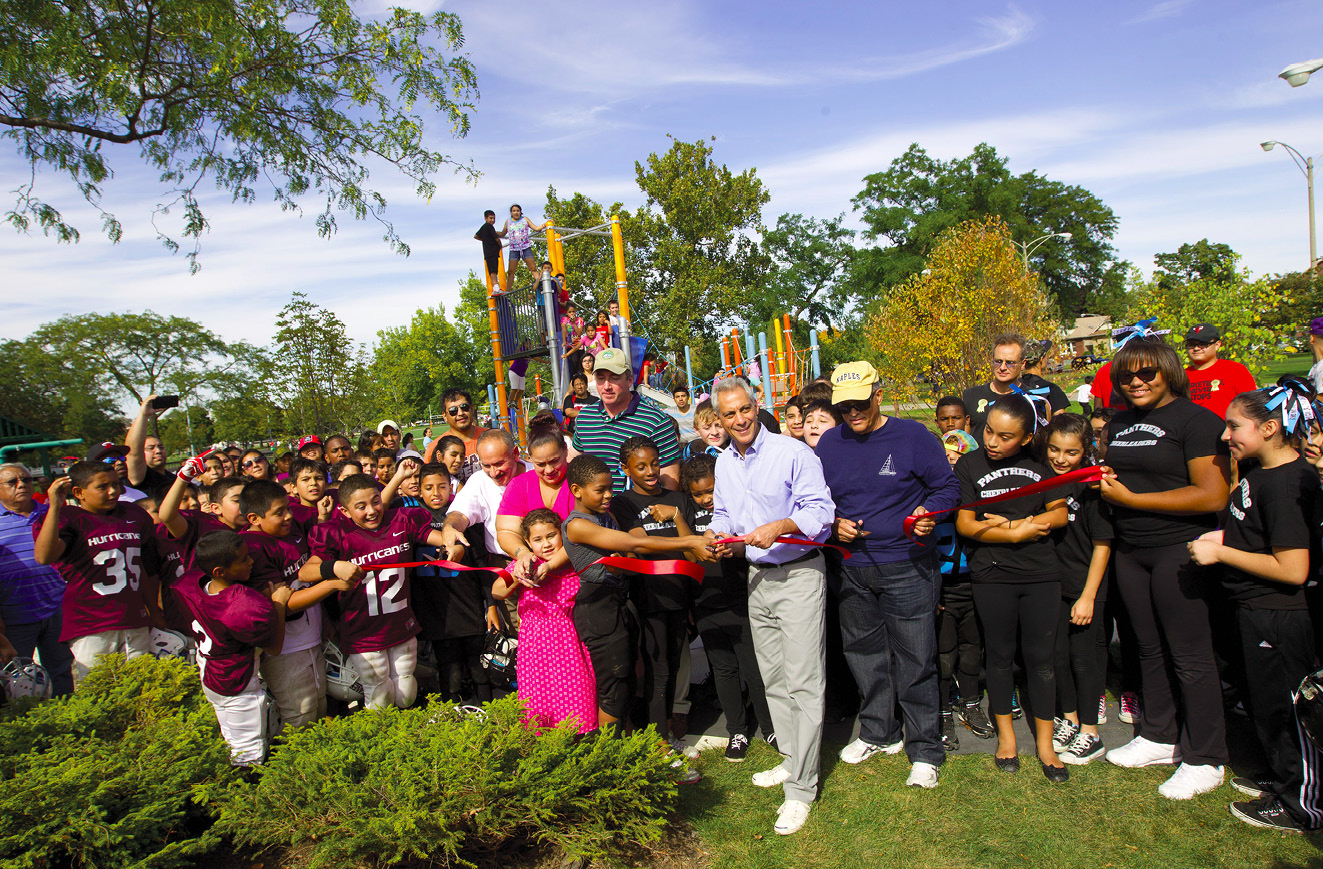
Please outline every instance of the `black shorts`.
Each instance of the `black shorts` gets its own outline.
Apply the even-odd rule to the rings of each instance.
[[[498,274],[500,270],[499,261],[499,253],[488,256],[484,256],[488,274],[494,275]]]
[[[594,670],[598,707],[609,716],[623,720],[627,714],[632,695],[637,643],[637,622],[628,605],[627,597],[622,588],[595,583],[582,583],[573,609],[573,620],[577,632],[588,652]]]

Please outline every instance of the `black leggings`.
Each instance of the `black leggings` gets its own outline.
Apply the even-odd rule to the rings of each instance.
[[[1186,543],[1144,548],[1120,544],[1116,551],[1116,579],[1137,636],[1143,691],[1140,735],[1151,741],[1169,745],[1178,743],[1184,762],[1193,765],[1224,765],[1228,759],[1220,678],[1215,664],[1208,609],[1204,600],[1205,570],[1191,563]],[[1179,722],[1172,672],[1180,688],[1184,720]]]
[[[1012,582],[993,582],[974,580],[973,585],[974,602],[982,625],[987,664],[986,671],[990,710],[996,715],[1011,715],[1014,686],[1014,667],[1017,627],[1020,633],[1027,685],[1028,704],[1035,717],[1050,719],[1055,706],[1054,657],[1061,596],[1060,581]]]
[[[493,698],[487,670],[482,665],[482,655],[486,636],[476,636],[440,639],[432,641],[433,652],[437,661],[440,684],[443,692],[452,695],[463,695],[466,681],[471,687],[472,694],[463,699],[480,702],[490,702]]]
[[[941,592],[941,608],[937,615],[939,688],[940,709],[950,711],[951,681],[955,680],[961,702],[967,704],[978,702],[981,698],[979,678],[983,655],[983,644],[973,599],[972,586],[966,574],[966,582],[949,582],[944,580]]]
[[[1080,626],[1071,624],[1069,615],[1075,600],[1062,598],[1056,641],[1055,668],[1057,707],[1061,713],[1077,712],[1081,725],[1097,726],[1098,722],[1099,699],[1104,689],[1105,679],[1105,657],[1099,652],[1098,638],[1101,634],[1105,601],[1095,601],[1093,618],[1089,624]]]
[[[696,610],[696,623],[711,670],[719,703],[725,716],[728,736],[751,735],[742,685],[746,683],[757,721],[765,737],[773,734],[774,730],[752,641],[747,613],[730,610],[704,610]]]
[[[641,614],[643,675],[642,693],[647,702],[647,723],[653,724],[664,738],[669,735],[669,720],[675,693],[676,681],[683,647],[688,641],[688,612],[684,610],[663,610]]]

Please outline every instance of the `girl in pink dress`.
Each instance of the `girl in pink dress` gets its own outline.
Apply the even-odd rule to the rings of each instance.
[[[569,566],[549,573],[537,586],[528,587],[498,579],[493,586],[493,596],[499,598],[519,595],[520,627],[516,674],[519,695],[524,702],[527,720],[536,727],[550,727],[570,718],[576,719],[579,732],[585,733],[597,728],[597,703],[594,673],[586,650],[578,637],[572,618],[574,602],[579,586],[579,575]],[[563,548],[560,532],[560,517],[552,510],[538,507],[524,518],[521,529],[527,545],[538,559],[547,561]]]

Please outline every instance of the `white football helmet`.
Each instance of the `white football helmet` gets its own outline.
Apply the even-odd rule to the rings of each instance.
[[[39,699],[49,699],[53,693],[53,686],[47,670],[31,658],[16,658],[0,669],[0,680],[3,684],[3,692],[8,698],[35,697]]]
[[[196,647],[193,640],[181,633],[169,629],[151,628],[151,646],[153,655],[159,659],[163,658],[174,657],[190,661],[196,660]]]
[[[326,664],[327,686],[328,695],[344,702],[364,702],[364,695],[360,675],[334,642],[328,640],[325,644],[324,655]]]

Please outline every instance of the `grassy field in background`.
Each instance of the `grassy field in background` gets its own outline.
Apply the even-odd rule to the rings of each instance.
[[[706,752],[697,763],[705,780],[680,789],[681,813],[693,825],[716,869],[760,869],[764,867],[871,869],[878,867],[1081,867],[1272,867],[1323,866],[1323,837],[1289,836],[1249,827],[1229,815],[1228,802],[1245,798],[1228,785],[1194,800],[1179,803],[1158,796],[1157,787],[1173,772],[1170,766],[1127,771],[1101,761],[1071,769],[1071,781],[1061,786],[1047,782],[1033,757],[1022,757],[1022,770],[1013,776],[998,771],[988,755],[955,756],[942,767],[940,786],[930,791],[903,786],[910,767],[904,755],[876,758],[855,767],[837,761],[838,746],[823,746],[823,789],[804,830],[786,838],[772,832],[783,790],[754,788],[749,776],[779,761],[774,751],[757,742],[743,765],[725,762],[719,752]]]

